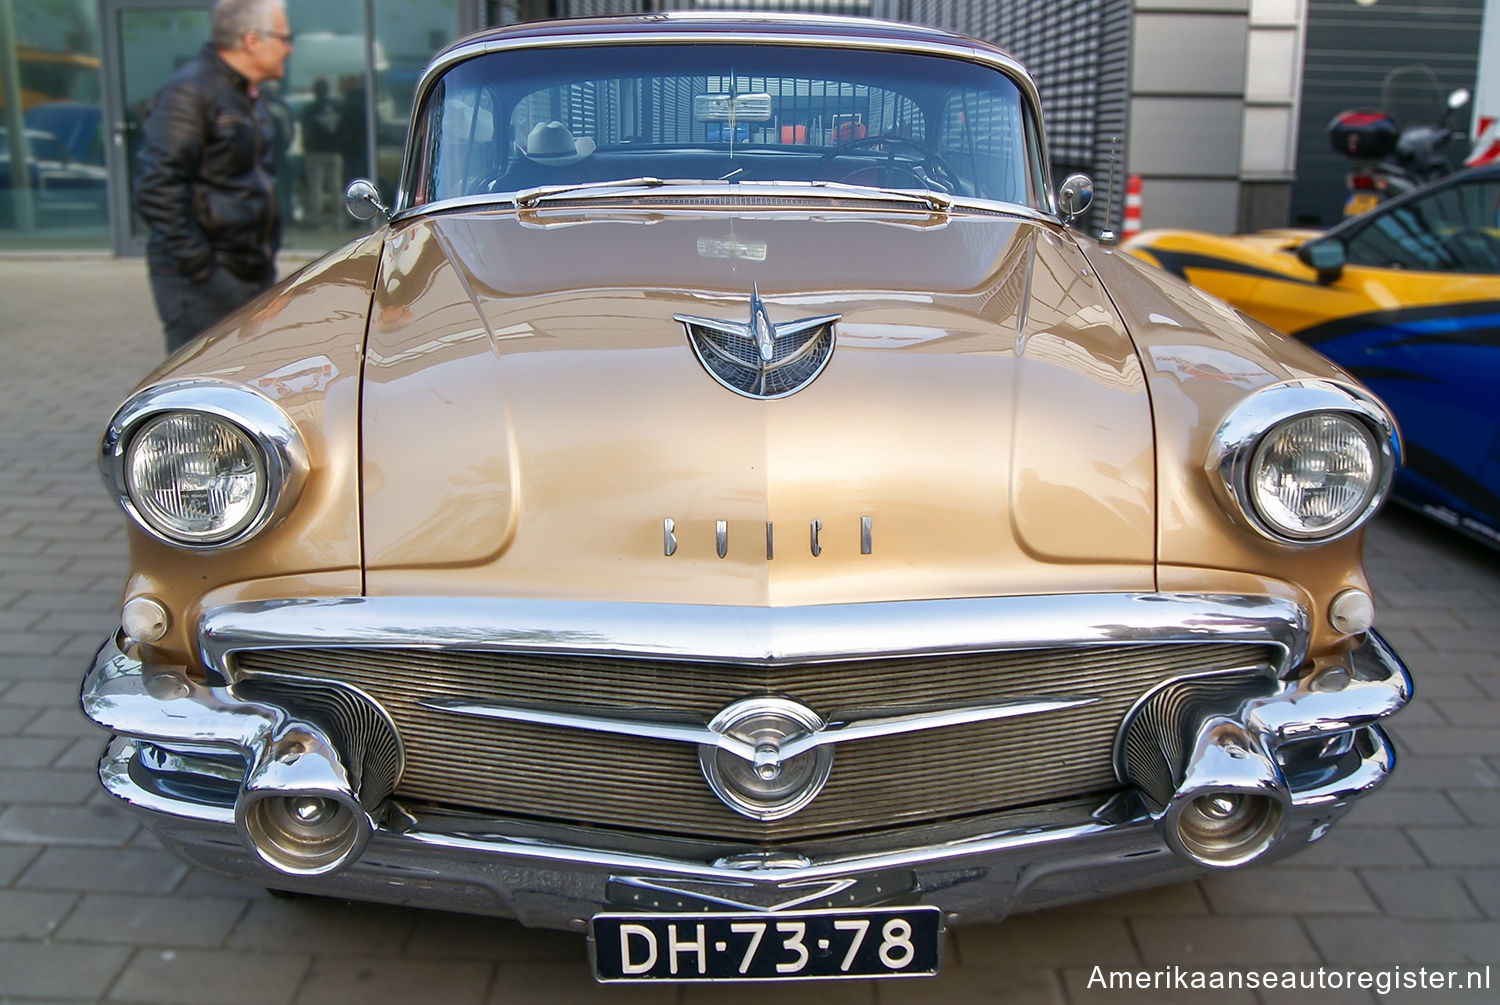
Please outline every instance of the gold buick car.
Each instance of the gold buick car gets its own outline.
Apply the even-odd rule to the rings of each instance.
[[[101,442],[101,470],[128,517],[131,560],[119,626],[82,686],[86,715],[112,734],[99,777],[173,849],[201,867],[279,890],[488,914],[586,934],[599,981],[907,977],[937,972],[944,928],[1270,860],[1304,847],[1388,776],[1395,758],[1380,723],[1409,699],[1409,674],[1376,632],[1360,531],[1388,494],[1401,445],[1386,407],[1318,354],[1069,227],[1091,197],[1087,178],[1052,185],[1036,88],[1022,66],[989,45],[906,24],[768,16],[674,15],[525,25],[474,35],[438,53],[420,81],[399,189],[387,201],[366,181],[350,185],[350,210],[379,227],[288,279],[158,367],[111,417]]]

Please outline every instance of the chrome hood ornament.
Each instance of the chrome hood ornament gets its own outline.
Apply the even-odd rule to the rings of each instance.
[[[752,285],[749,323],[677,314],[673,318],[686,326],[688,340],[701,364],[715,380],[736,393],[753,398],[779,398],[795,393],[816,378],[831,358],[835,341],[833,323],[842,316],[837,314],[811,317],[777,325],[772,322],[758,293],[758,285]]]

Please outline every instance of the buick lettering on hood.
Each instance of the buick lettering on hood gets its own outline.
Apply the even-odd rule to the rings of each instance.
[[[853,19],[688,15],[528,24],[471,36],[438,53],[418,83],[405,162],[394,195],[355,181],[348,203],[373,229],[291,277],[165,361],[107,420],[99,464],[130,525],[121,617],[83,683],[84,712],[110,735],[99,778],[174,851],[204,868],[274,889],[500,916],[581,933],[600,981],[898,978],[937,972],[945,928],[1271,860],[1304,847],[1389,776],[1394,754],[1381,723],[1410,697],[1409,675],[1376,631],[1360,531],[1388,494],[1401,443],[1384,405],[1325,358],[1072,228],[1092,196],[1087,178],[1051,181],[1036,88],[1024,69],[998,49],[924,28]]]

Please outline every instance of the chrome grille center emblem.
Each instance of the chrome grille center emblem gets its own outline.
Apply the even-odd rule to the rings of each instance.
[[[816,378],[831,358],[835,342],[833,325],[842,315],[815,316],[777,325],[771,321],[755,284],[752,288],[749,323],[677,314],[673,318],[685,326],[690,346],[705,369],[718,383],[743,396],[757,398],[780,398],[796,392]]]
[[[790,816],[808,804],[820,792],[829,775],[833,759],[832,745],[816,745],[806,750],[806,741],[825,727],[823,720],[808,708],[784,698],[758,697],[739,700],[719,712],[709,723],[707,729],[738,742],[733,746],[753,751],[749,758],[724,746],[706,743],[699,746],[700,769],[715,794],[731,809],[752,819],[775,820]]]

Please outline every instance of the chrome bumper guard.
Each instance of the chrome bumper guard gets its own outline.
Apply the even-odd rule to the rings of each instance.
[[[581,930],[599,910],[765,910],[909,904],[939,905],[951,924],[993,921],[1014,913],[1168,882],[1259,858],[1277,858],[1319,838],[1354,800],[1382,784],[1394,766],[1394,750],[1377,721],[1400,709],[1412,694],[1409,673],[1377,633],[1370,632],[1338,660],[1321,660],[1313,672],[1216,705],[1187,728],[1171,796],[1153,798],[1147,785],[1129,785],[1106,801],[1082,801],[835,842],[814,842],[787,849],[736,848],[541,826],[521,820],[461,816],[362,792],[329,735],[272,704],[238,699],[227,688],[199,685],[182,668],[143,663],[113,640],[103,645],[83,685],[85,715],[116,735],[99,763],[103,787],[134,809],[168,846],[207,869],[273,888],[515,918],[528,925]],[[290,812],[328,820],[311,841],[284,841],[265,800],[279,796]]]

